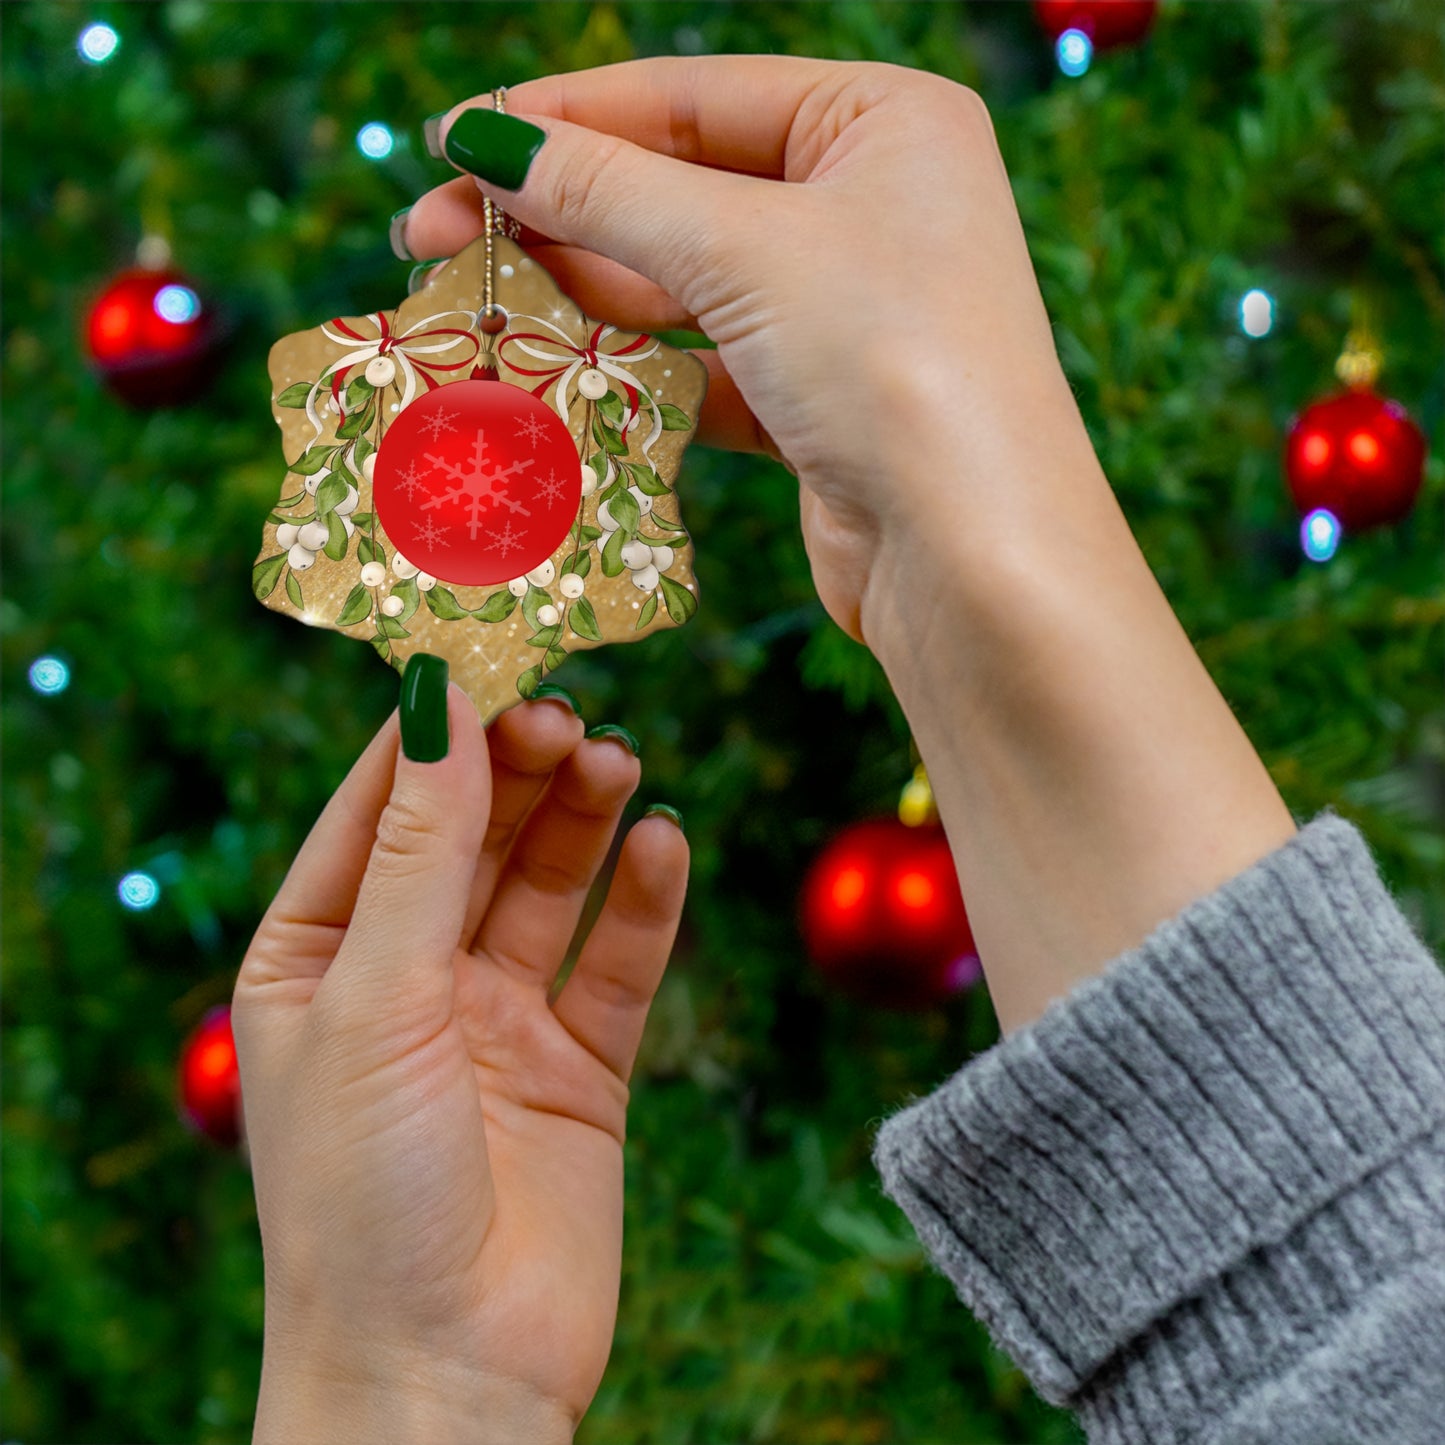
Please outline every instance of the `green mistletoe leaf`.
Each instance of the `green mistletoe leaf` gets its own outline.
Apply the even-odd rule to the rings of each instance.
[[[594,474],[598,486],[602,485],[606,478],[607,460],[607,455],[605,451],[598,451],[588,460],[587,464]]]
[[[584,597],[576,600],[569,610],[568,618],[572,631],[578,636],[590,641],[601,642],[602,638],[593,607],[589,600]]]
[[[618,432],[604,425],[600,416],[594,416],[592,429],[594,440],[605,451],[615,456],[625,455],[628,449],[627,443]]]
[[[532,696],[541,681],[542,673],[542,665],[536,665],[523,672],[517,679],[517,691],[524,699]]]
[[[358,583],[350,592],[342,609],[335,619],[336,625],[343,626],[353,625],[369,616],[372,608],[372,596],[370,591],[365,585]]]
[[[323,549],[326,556],[334,561],[340,561],[345,557],[349,549],[349,538],[340,517],[334,511],[325,515],[328,529],[328,539]]]
[[[328,465],[337,448],[331,447],[314,447],[305,452],[294,462],[288,464],[288,473],[303,476],[314,475]]]
[[[368,400],[376,389],[369,381],[363,372],[357,374],[345,389],[345,400],[347,409],[352,410]]]
[[[252,575],[253,592],[257,599],[264,601],[275,588],[287,561],[287,553],[282,553],[258,562],[253,566]]]
[[[445,587],[437,585],[423,595],[430,612],[441,620],[461,620],[471,615],[458,601],[453,593]]]
[[[655,510],[649,516],[649,523],[660,531],[675,533],[686,533],[686,528],[679,523],[674,523],[658,515]]]
[[[380,656],[387,662],[393,662],[393,649],[385,636],[377,635],[367,639]]]
[[[285,583],[286,593],[291,602],[300,610],[304,610],[304,603],[302,591],[298,580],[294,572],[288,570]]]
[[[696,612],[698,604],[695,596],[684,586],[672,578],[662,575],[660,582],[667,611],[674,622],[681,625],[691,618]]]
[[[304,408],[312,387],[315,383],[302,380],[294,383],[283,390],[276,399],[277,405],[288,408]]]
[[[596,404],[599,412],[608,426],[621,433],[625,412],[625,407],[622,398],[614,391],[609,390]]]
[[[376,620],[378,631],[384,636],[390,638],[401,638],[411,636],[409,632],[401,623],[399,619],[381,615]]]
[[[371,426],[375,418],[376,410],[374,399],[357,411],[351,412],[335,434],[340,439],[351,440],[358,437]]]
[[[579,530],[580,541],[585,544],[597,540],[602,534],[602,528],[590,525],[582,525]]]
[[[627,463],[627,470],[634,483],[644,494],[655,497],[669,494],[672,490],[653,468]]]
[[[592,559],[592,554],[589,550],[571,554],[567,559],[562,570],[564,574],[573,573],[584,578],[590,570]]]
[[[634,630],[639,630],[647,626],[655,617],[658,607],[658,596],[655,591],[642,606]]]
[[[610,500],[608,506],[614,521],[618,523],[620,529],[630,534],[635,534],[640,524],[641,516],[639,504],[629,491],[624,490]]]
[[[686,414],[676,405],[669,403],[662,403],[659,408],[664,431],[689,430],[693,424]]]
[[[547,670],[554,670],[564,662],[568,654],[564,648],[554,646],[547,651],[544,662]]]
[[[539,608],[550,603],[551,599],[546,591],[529,583],[522,604],[523,615],[528,625],[535,632],[541,625],[538,620],[537,613]]]
[[[374,547],[369,538],[361,536],[358,543],[358,560],[363,566],[374,560]]]
[[[375,445],[367,436],[360,436],[356,440],[353,452],[353,458],[358,469],[369,454],[377,450]]]
[[[527,645],[535,647],[549,648],[556,644],[562,633],[562,624],[559,622],[543,628],[527,639]]]
[[[480,607],[473,610],[472,615],[485,622],[493,623],[502,621],[509,617],[517,605],[518,599],[505,588],[489,595]]]
[[[405,605],[397,620],[404,623],[414,615],[420,604],[420,593],[416,577],[414,577],[397,582],[391,589],[391,595],[402,599]]]
[[[357,512],[352,515],[353,524],[360,530],[365,531],[371,530],[374,520],[374,514],[370,512]]]
[[[275,504],[277,510],[297,505],[305,499],[306,493],[304,489],[292,496],[283,498]]]
[[[316,491],[316,502],[318,517],[324,517],[334,510],[335,506],[346,497],[348,484],[343,475],[339,471],[334,471],[321,482]]]
[[[618,576],[625,569],[620,554],[626,540],[624,534],[620,529],[611,533],[601,553],[601,565],[604,575],[611,577]]]

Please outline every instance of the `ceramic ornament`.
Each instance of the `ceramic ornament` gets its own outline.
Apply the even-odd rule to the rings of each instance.
[[[398,671],[417,650],[442,655],[486,722],[525,697],[574,652],[685,623],[697,609],[692,549],[673,487],[705,393],[707,372],[701,361],[646,334],[629,333],[585,316],[514,241],[498,233],[476,240],[392,311],[340,319],[282,339],[271,349],[269,370],[287,468],[252,574],[255,596],[271,609],[366,641]],[[489,255],[494,311],[484,310]]]

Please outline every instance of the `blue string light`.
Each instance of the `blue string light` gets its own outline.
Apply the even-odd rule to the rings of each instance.
[[[149,909],[159,900],[161,889],[156,879],[146,872],[134,871],[127,874],[121,879],[117,889],[118,896],[123,906],[132,911],[143,911]]]
[[[66,663],[54,656],[43,656],[32,663],[28,672],[28,680],[35,691],[44,695],[54,695],[62,692],[68,687],[70,680],[70,670]]]
[[[1309,513],[1302,522],[1300,532],[1301,547],[1306,557],[1313,562],[1325,562],[1334,556],[1338,548],[1342,532],[1341,524],[1331,512],[1323,508],[1317,508]]]
[[[357,132],[356,144],[363,155],[373,160],[381,160],[390,155],[394,147],[394,137],[390,128],[379,122],[369,122]]]
[[[1093,54],[1093,43],[1085,32],[1076,28],[1069,28],[1059,35],[1056,44],[1056,59],[1062,74],[1076,78],[1086,73],[1090,66]]]
[[[91,64],[98,65],[105,63],[114,55],[119,45],[119,35],[110,25],[102,23],[95,23],[86,27],[77,39],[77,50],[82,59]]]
[[[192,320],[199,315],[202,308],[200,300],[195,291],[185,285],[169,284],[161,288],[154,297],[153,308],[161,319],[174,324],[183,324]]]
[[[1242,297],[1239,309],[1240,326],[1244,333],[1253,338],[1261,338],[1271,332],[1274,322],[1274,300],[1267,292],[1256,288],[1249,291]]]

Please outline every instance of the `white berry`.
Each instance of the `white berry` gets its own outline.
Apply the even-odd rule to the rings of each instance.
[[[298,542],[289,549],[288,560],[290,568],[294,571],[304,571],[313,565],[316,555]]]
[[[362,584],[367,587],[375,587],[380,585],[384,582],[386,574],[386,567],[380,562],[373,561],[363,566],[360,573],[360,579]]]
[[[564,597],[570,599],[575,599],[582,596],[585,588],[584,579],[576,573],[568,573],[563,576],[559,583],[559,589]]]
[[[528,583],[526,577],[517,577],[507,582],[507,590],[514,596],[519,598],[525,596],[528,589]]]
[[[375,388],[384,387],[392,382],[396,373],[396,365],[390,357],[378,356],[368,362],[364,372],[367,380]]]
[[[637,502],[641,514],[646,516],[653,510],[653,498],[634,485],[627,489]]]
[[[607,377],[601,370],[594,368],[587,368],[580,373],[577,384],[580,395],[590,400],[598,400],[606,394],[609,388]]]
[[[329,530],[326,523],[317,520],[308,523],[301,527],[298,534],[298,542],[305,547],[313,552],[321,550],[326,544],[329,536]]]
[[[631,573],[631,580],[634,586],[643,591],[650,592],[657,587],[659,580],[659,574],[657,569],[654,565],[650,565]]]
[[[334,509],[339,516],[348,516],[356,510],[359,500],[359,493],[356,487],[348,485],[346,496],[338,503]]]
[[[542,587],[549,586],[556,576],[555,564],[549,559],[527,573],[525,578],[535,586]]]
[[[405,604],[403,599],[394,595],[389,595],[381,601],[380,608],[381,612],[388,616],[397,616],[404,610]]]
[[[350,516],[343,516],[339,518],[348,539],[355,533],[355,526]]]
[[[632,415],[625,426],[625,431],[629,433],[637,429],[642,420],[641,413],[637,412]]]
[[[369,483],[374,481],[377,454],[374,450],[366,456],[361,465],[361,471],[364,478]]]
[[[613,517],[608,503],[603,502],[599,504],[597,515],[597,524],[605,532],[609,533],[617,530],[619,525]]]
[[[399,553],[394,553],[391,564],[392,570],[398,579],[405,580],[418,575],[419,569],[416,565],[412,564]]]
[[[296,543],[300,529],[296,524],[284,523],[277,526],[276,539],[277,545],[284,549],[289,549]]]
[[[430,574],[423,572],[419,572],[417,576],[416,581],[419,591],[424,592],[428,592],[434,588],[437,584],[437,578]]]
[[[554,626],[560,619],[559,609],[551,603],[540,606],[537,610],[537,620],[544,627]]]
[[[330,474],[330,469],[323,469],[305,479],[305,487],[308,494],[315,495],[320,485]]]
[[[651,566],[653,559],[652,550],[649,544],[640,540],[635,540],[623,547],[620,554],[622,562],[630,570],[638,570]]]
[[[589,463],[583,462],[581,466],[581,496],[588,496],[595,492],[598,484],[595,472]]]
[[[660,572],[666,572],[671,566],[675,557],[675,550],[670,545],[660,545],[651,547],[652,561]]]

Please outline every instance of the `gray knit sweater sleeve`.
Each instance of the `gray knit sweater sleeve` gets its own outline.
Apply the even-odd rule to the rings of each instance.
[[[1077,1410],[1093,1445],[1433,1445],[1445,1443],[1445,977],[1394,903],[1358,830],[1326,812],[1272,854],[1158,928],[1147,940],[883,1125],[873,1155],[887,1192],[906,1213],[935,1263],[1046,1400]]]

